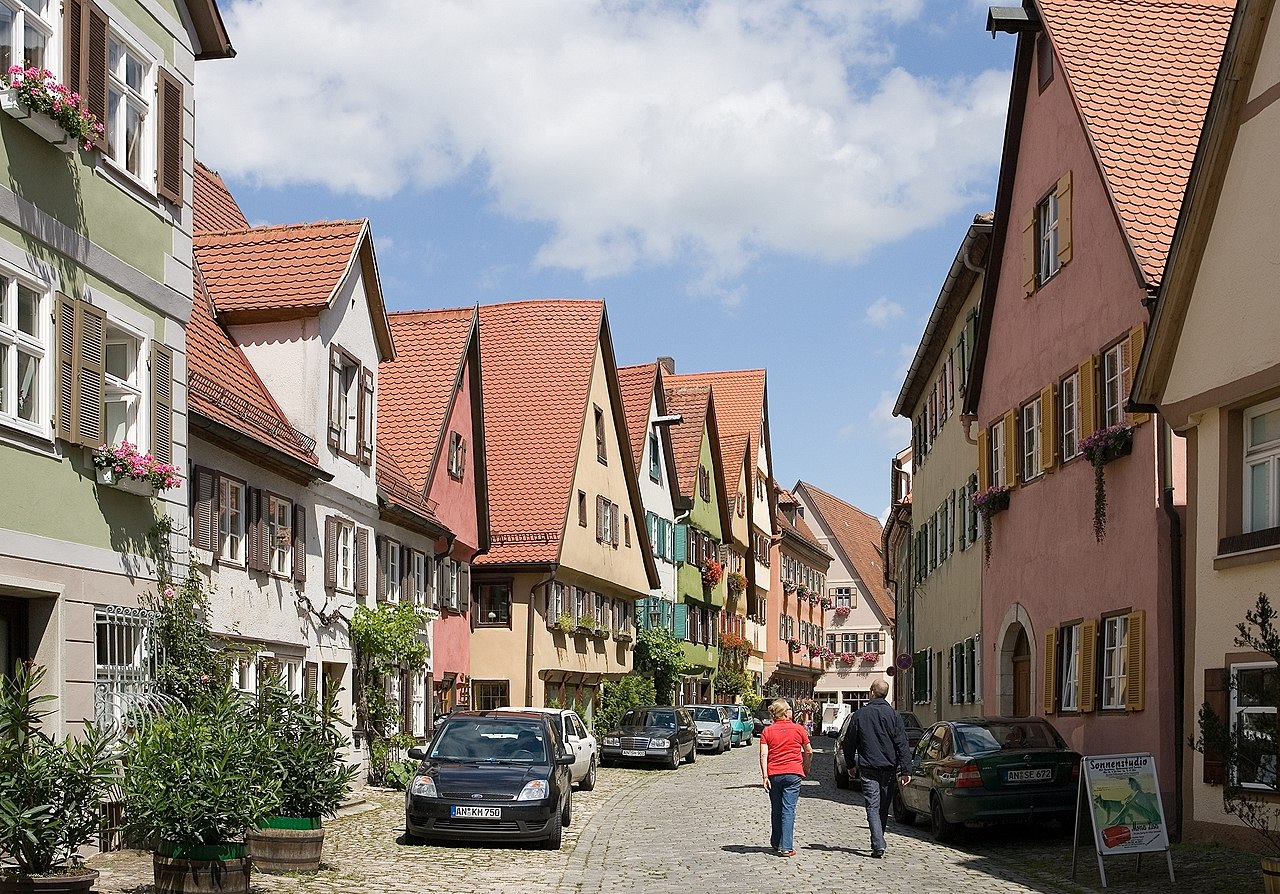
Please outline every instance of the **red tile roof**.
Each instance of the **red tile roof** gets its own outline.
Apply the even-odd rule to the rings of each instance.
[[[194,236],[195,249],[218,314],[252,311],[277,311],[285,308],[316,312],[328,306],[334,292],[353,263],[367,232],[367,220],[287,225],[207,232]]]
[[[388,450],[379,442],[376,462],[377,468],[377,483],[389,502],[409,510],[426,519],[439,524],[434,511],[434,506],[424,497],[420,487],[416,487],[409,481],[396,457],[394,450]]]
[[[618,374],[635,466],[640,472],[649,424],[649,417],[659,365],[655,362],[618,368]]]
[[[484,372],[484,421],[488,470],[491,546],[488,554],[477,558],[477,564],[550,563],[558,560],[561,534],[565,525],[595,359],[602,328],[604,305],[602,301],[542,300],[480,306],[481,361]]]
[[[318,463],[313,444],[291,426],[242,351],[215,320],[208,297],[197,274],[196,294],[186,332],[188,387],[188,404],[191,409],[292,457],[314,465]]]
[[[377,441],[381,457],[383,448],[394,452],[406,480],[419,491],[423,490],[441,446],[441,437],[462,368],[477,312],[474,307],[447,310],[417,311],[390,314],[389,319],[396,348],[396,360],[380,363],[378,374],[378,422]]]
[[[1234,0],[1038,0],[1044,24],[1053,42],[1105,176],[1120,219],[1148,283],[1159,284],[1235,6]]]
[[[682,498],[692,501],[695,497],[702,442],[713,390],[707,385],[675,386],[668,384],[664,390],[668,413],[683,416],[681,424],[671,426],[672,451],[677,473],[678,490]]]
[[[828,531],[836,546],[858,576],[887,620],[893,622],[896,614],[894,597],[885,586],[883,556],[881,550],[882,528],[877,518],[802,480],[792,490],[802,493],[819,517],[814,520]]]
[[[671,375],[663,377],[669,387],[692,385],[709,385],[714,389],[716,416],[720,434],[721,452],[726,462],[726,478],[736,482],[740,468],[737,464],[744,455],[748,437],[751,444],[750,464],[755,467],[759,446],[759,434],[764,403],[766,371],[762,369]]]
[[[193,211],[193,231],[197,234],[211,231],[248,229],[248,221],[218,173],[208,168],[197,160],[195,164]]]
[[[785,513],[778,512],[778,522],[781,533],[796,538],[818,553],[830,557],[828,550],[819,540],[807,524],[802,516],[797,514],[794,525],[788,518]],[[826,572],[826,568],[820,570]]]

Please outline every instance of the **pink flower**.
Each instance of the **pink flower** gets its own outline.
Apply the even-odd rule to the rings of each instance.
[[[166,599],[170,599],[174,597],[175,592],[172,587],[165,587],[162,591],[162,596]]]
[[[205,683],[209,683],[210,679],[209,675],[203,673],[200,677],[200,682]]]

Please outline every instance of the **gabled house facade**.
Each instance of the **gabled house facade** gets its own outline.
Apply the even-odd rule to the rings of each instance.
[[[1280,132],[1280,108],[1273,100],[1280,88],[1280,30],[1273,16],[1273,1],[1239,5],[1195,159],[1133,391],[1135,403],[1155,406],[1187,446],[1187,507],[1183,538],[1187,567],[1181,594],[1175,589],[1173,607],[1183,606],[1184,625],[1172,645],[1187,671],[1172,731],[1175,742],[1199,735],[1198,712],[1206,704],[1239,736],[1254,717],[1269,717],[1268,698],[1255,699],[1275,672],[1271,658],[1236,645],[1236,628],[1264,591],[1274,606],[1280,598],[1280,493],[1280,351],[1274,337],[1280,326],[1269,254],[1280,235],[1280,183],[1272,160]],[[1242,786],[1263,789],[1271,784],[1263,767],[1225,766],[1222,754],[1184,751],[1184,837],[1238,842],[1244,826],[1223,811],[1221,784],[1233,773]]]
[[[909,522],[912,556],[910,579],[897,578],[900,590],[898,638],[908,640],[896,654],[911,655],[911,665],[900,680],[909,684],[898,688],[898,705],[913,710],[922,722],[982,714],[981,521],[972,500],[978,489],[978,451],[968,439],[959,411],[967,388],[982,287],[982,270],[991,246],[992,216],[979,214],[970,225],[949,270],[899,394],[893,414],[912,420]]]
[[[825,610],[824,627],[828,652],[833,655],[814,687],[820,701],[840,702],[856,706],[868,700],[871,681],[890,677],[890,699],[899,679],[888,671],[894,660],[891,650],[895,635],[895,608],[892,595],[886,588],[881,526],[877,519],[808,482],[798,481],[790,492],[797,503],[797,514],[804,520],[815,541],[832,557],[824,585],[832,607]],[[855,661],[840,660],[839,655],[850,654]]]
[[[777,499],[780,534],[773,570],[775,580],[772,589],[780,595],[774,602],[776,609],[768,620],[769,649],[766,656],[765,690],[784,696],[809,699],[814,696],[815,685],[824,672],[824,665],[835,658],[826,646],[825,611],[834,604],[827,594],[826,577],[832,558],[806,523],[797,501],[791,491],[779,490]]]
[[[394,456],[412,492],[425,501],[431,515],[448,530],[424,560],[423,572],[434,585],[429,604],[439,614],[432,624],[432,717],[469,704],[471,622],[467,583],[474,558],[488,549],[487,463],[484,437],[478,308],[396,313],[388,315],[397,349],[396,359],[380,364],[378,442]]]
[[[478,557],[472,574],[471,707],[576,705],[590,723],[602,681],[631,671],[635,605],[660,584],[644,518],[605,306],[601,301],[526,301],[480,306],[484,417],[491,533],[489,552]]]
[[[1040,0],[1019,23],[993,7],[990,27],[1018,32],[1012,93],[971,377],[963,407],[978,443],[979,496],[992,487],[1007,488],[1008,508],[991,517],[990,563],[982,571],[982,696],[986,713],[1048,715],[1073,749],[1092,754],[1149,751],[1155,755],[1166,805],[1175,803],[1175,681],[1180,672],[1173,649],[1172,583],[1179,566],[1171,546],[1171,523],[1177,511],[1183,454],[1150,415],[1125,410],[1133,370],[1145,337],[1150,296],[1160,284],[1178,207],[1230,21],[1231,3],[1143,0],[1140,17],[1118,4]],[[1114,437],[1125,446],[1104,453],[1105,518],[1095,497],[1095,470],[1084,454],[1100,439]],[[1168,53],[1150,54],[1134,29],[1171,47]]]
[[[719,643],[727,583],[721,546],[729,524],[723,473],[718,449],[719,435],[712,389],[706,385],[667,385],[665,402],[671,414],[681,416],[682,422],[672,433],[672,448],[677,484],[675,544],[677,602],[675,621],[676,636],[682,639],[686,672],[682,678],[676,704],[712,702],[714,683],[719,664]]]
[[[71,139],[52,119],[7,100],[0,122],[5,185],[0,189],[0,483],[6,495],[0,506],[0,675],[9,675],[20,658],[48,667],[44,693],[58,696],[48,732],[73,732],[84,718],[110,723],[153,686],[154,658],[147,615],[138,608],[139,594],[155,590],[158,561],[182,562],[186,549],[181,525],[187,500],[184,329],[194,296],[191,251],[195,62],[234,56],[215,1],[206,0],[159,5],[123,0],[108,7],[83,2],[18,4],[0,26],[11,64],[50,70],[60,83],[79,93],[105,131],[88,141]],[[161,490],[127,477],[112,481],[92,460],[97,447],[127,443],[176,471]],[[157,551],[153,544],[161,534],[169,548]]]

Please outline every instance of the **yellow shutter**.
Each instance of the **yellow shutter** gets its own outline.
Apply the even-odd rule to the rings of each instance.
[[[1133,379],[1136,373],[1136,368],[1140,361],[1145,340],[1146,323],[1141,323],[1130,330],[1128,338],[1129,367],[1128,378],[1126,386],[1127,390],[1131,392]],[[1150,414],[1143,413],[1128,414],[1129,424],[1138,425],[1150,420]]]
[[[1091,355],[1080,363],[1078,370],[1079,374],[1079,392],[1077,400],[1079,406],[1080,428],[1077,440],[1081,440],[1095,432],[1097,428],[1096,419],[1097,398],[1095,380],[1095,356]]]
[[[1097,662],[1096,657],[1097,623],[1095,620],[1088,620],[1081,623],[1079,667],[1078,679],[1080,690],[1078,703],[1080,711],[1086,713],[1095,711],[1096,671]]]
[[[1144,710],[1145,701],[1145,611],[1139,610],[1129,614],[1127,618],[1127,631],[1125,647],[1126,661],[1126,679],[1125,706],[1127,710],[1135,711]]]
[[[988,429],[984,426],[979,429],[977,437],[978,463],[978,491],[985,491],[990,485],[990,458],[988,434]]]
[[[1056,189],[1058,208],[1058,261],[1060,266],[1066,266],[1072,259],[1072,214],[1071,210],[1072,190],[1072,173],[1068,171],[1058,182]]]
[[[1045,714],[1053,714],[1055,709],[1056,681],[1055,673],[1056,657],[1055,653],[1056,641],[1056,628],[1051,628],[1045,631],[1042,688],[1043,709]]]
[[[1036,283],[1036,263],[1037,251],[1035,225],[1035,214],[1034,209],[1025,217],[1023,233],[1024,289],[1028,296],[1035,291]]]
[[[1054,468],[1056,453],[1056,423],[1055,390],[1054,386],[1048,386],[1041,391],[1041,412],[1042,424],[1041,428],[1040,463],[1042,471],[1050,471]]]
[[[1018,468],[1018,437],[1017,410],[1010,410],[1003,416],[1004,447],[1006,478],[1005,484],[1012,487],[1019,481]]]

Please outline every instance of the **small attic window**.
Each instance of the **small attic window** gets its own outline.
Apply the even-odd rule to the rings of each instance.
[[[1045,33],[1041,32],[1037,39],[1036,50],[1038,77],[1038,87],[1041,92],[1054,80],[1054,53],[1051,41]]]

